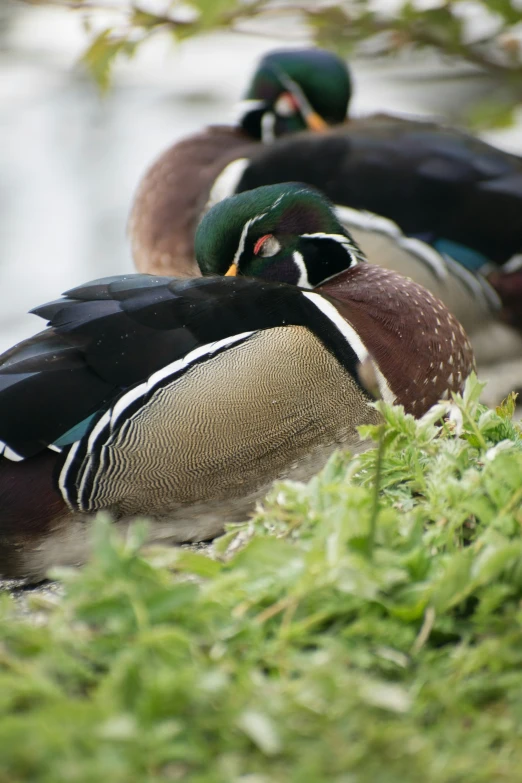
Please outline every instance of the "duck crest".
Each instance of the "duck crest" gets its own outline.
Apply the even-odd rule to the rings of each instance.
[[[318,287],[316,291],[331,298],[340,314],[356,331],[387,382],[397,401],[404,405],[406,411],[418,416],[441,399],[447,399],[451,392],[462,391],[464,383],[474,365],[473,352],[469,341],[461,325],[435,297],[416,283],[393,272],[368,264],[361,264],[350,269]]]

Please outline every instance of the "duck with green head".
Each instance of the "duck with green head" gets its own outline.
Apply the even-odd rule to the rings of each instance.
[[[344,62],[335,55],[319,49],[293,49],[271,52],[261,60],[247,91],[238,126],[212,125],[167,149],[149,169],[138,187],[129,222],[129,232],[135,263],[139,271],[157,274],[174,274],[180,276],[196,276],[199,272],[194,256],[194,234],[201,215],[210,202],[221,199],[219,194],[234,188],[250,157],[262,146],[275,138],[305,130],[318,132],[344,120],[351,93],[350,78]]]
[[[212,126],[168,149],[150,169],[138,189],[129,224],[134,259],[139,271],[186,276],[200,275],[194,252],[194,232],[203,212],[222,198],[264,185],[299,180],[320,189],[342,210],[342,221],[362,247],[369,260],[412,277],[439,297],[472,333],[499,319],[522,326],[522,311],[511,293],[518,288],[520,271],[505,276],[501,265],[522,252],[522,161],[462,132],[429,122],[379,115],[346,121],[351,93],[351,78],[345,62],[336,55],[318,48],[274,50],[263,57],[247,90],[244,111],[238,127]],[[484,278],[494,269],[491,280],[500,295],[495,293]]]
[[[345,122],[352,91],[350,74],[344,60],[332,53],[321,49],[290,49],[271,52],[263,57],[257,68],[242,105],[244,112],[240,121],[241,127],[250,137],[270,143],[276,138],[304,131],[320,131]]]
[[[361,250],[337,218],[333,205],[317,191],[298,183],[286,183],[282,185],[265,186],[225,200],[213,208],[202,221],[196,234],[195,251],[203,275],[216,274],[231,276],[239,274],[296,285],[305,288],[313,288],[361,261],[367,261]]]
[[[243,520],[277,478],[307,479],[321,467],[335,448],[362,449],[357,426],[381,420],[371,402],[375,396],[404,405],[407,411],[419,417],[435,402],[461,389],[473,366],[472,352],[463,329],[439,301],[410,280],[367,262],[322,195],[299,184],[264,187],[218,204],[202,221],[195,240],[202,269],[236,274],[184,280],[144,275],[119,276],[90,282],[33,311],[50,322],[47,329],[0,356],[0,576],[40,579],[51,565],[82,563],[88,551],[89,517],[103,508],[123,530],[137,515],[150,518],[150,539],[176,542],[212,539],[227,522]]]
[[[433,350],[451,351],[452,340],[463,349],[458,364],[463,366],[471,356],[471,349],[462,327],[443,305],[418,284],[393,272],[368,263],[362,251],[338,218],[334,206],[319,192],[297,182],[266,186],[228,198],[214,206],[201,222],[196,235],[196,252],[201,270],[205,275],[244,276],[296,285],[335,302],[336,308],[364,344],[372,357],[379,357],[376,368],[378,377],[386,379],[386,392],[380,387],[380,396],[401,400],[407,410],[416,413],[416,406],[425,402],[427,386],[437,398],[445,396],[447,377],[456,378],[447,368],[455,363],[455,357],[448,357],[449,365],[433,357]],[[426,340],[431,340],[434,335],[438,343],[422,358]],[[430,372],[437,363],[441,372]],[[402,383],[408,377],[407,394]],[[462,380],[462,370],[457,370],[457,376]],[[404,344],[410,347],[404,355]]]

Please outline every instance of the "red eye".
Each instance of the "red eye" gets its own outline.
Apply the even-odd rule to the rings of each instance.
[[[254,247],[253,251],[254,255],[258,255],[261,250],[261,249],[265,242],[273,236],[272,234],[267,234],[258,239],[255,244]]]
[[[290,92],[284,92],[278,97],[274,107],[277,114],[282,117],[290,117],[301,111],[301,107],[297,98]]]
[[[258,239],[255,244],[253,250],[254,255],[266,258],[275,256],[281,250],[281,246],[276,237],[272,234],[267,234]]]

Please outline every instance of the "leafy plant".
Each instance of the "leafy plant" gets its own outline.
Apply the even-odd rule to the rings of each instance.
[[[281,18],[307,33],[318,44],[348,56],[361,42],[369,46],[372,53],[391,56],[405,49],[430,48],[456,61],[477,66],[481,73],[496,80],[500,88],[494,95],[471,110],[469,120],[476,125],[508,124],[511,120],[514,108],[522,101],[522,11],[518,0],[406,0],[395,4],[392,13],[371,0],[342,0],[326,3],[313,0],[284,3],[267,0],[166,0],[160,12],[144,0],[123,0],[122,4],[108,0],[25,0],[34,4],[50,3],[81,12],[89,19],[95,19],[97,10],[110,11],[115,21],[95,33],[91,44],[84,56],[84,60],[101,87],[108,88],[111,65],[119,55],[132,56],[143,41],[158,33],[169,33],[177,40],[219,29],[256,31],[256,20],[271,20],[279,27]]]
[[[214,558],[184,549],[151,548],[140,552],[145,529],[138,524],[124,541],[115,535],[108,520],[100,518],[95,527],[94,559],[81,571],[63,570],[55,575],[63,585],[63,598],[29,597],[35,615],[23,616],[13,598],[4,594],[0,604],[0,780],[57,783],[75,781],[170,781],[265,783],[295,781],[467,783],[517,779],[522,759],[521,717],[522,693],[522,439],[519,427],[511,422],[512,400],[493,412],[478,404],[480,385],[472,378],[463,396],[416,421],[401,410],[379,403],[385,424],[362,431],[381,446],[355,458],[338,453],[309,485],[280,483],[249,523],[231,528],[214,546]],[[380,473],[380,490],[376,496],[376,472]]]

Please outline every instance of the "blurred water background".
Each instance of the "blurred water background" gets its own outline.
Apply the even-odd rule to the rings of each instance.
[[[43,321],[25,313],[33,306],[54,298],[63,291],[92,278],[133,271],[125,225],[135,186],[146,167],[168,144],[212,122],[229,122],[260,54],[274,47],[305,43],[289,25],[277,38],[265,29],[262,35],[218,34],[173,45],[171,38],[153,38],[133,61],[117,64],[112,92],[104,99],[77,60],[89,41],[80,14],[54,8],[37,8],[9,0],[0,9],[0,351],[43,327]],[[353,114],[382,110],[458,120],[471,101],[492,87],[467,69],[465,73],[426,55],[405,55],[392,62],[366,58],[352,62],[355,87]],[[522,118],[517,127],[481,135],[506,150],[522,153]]]

